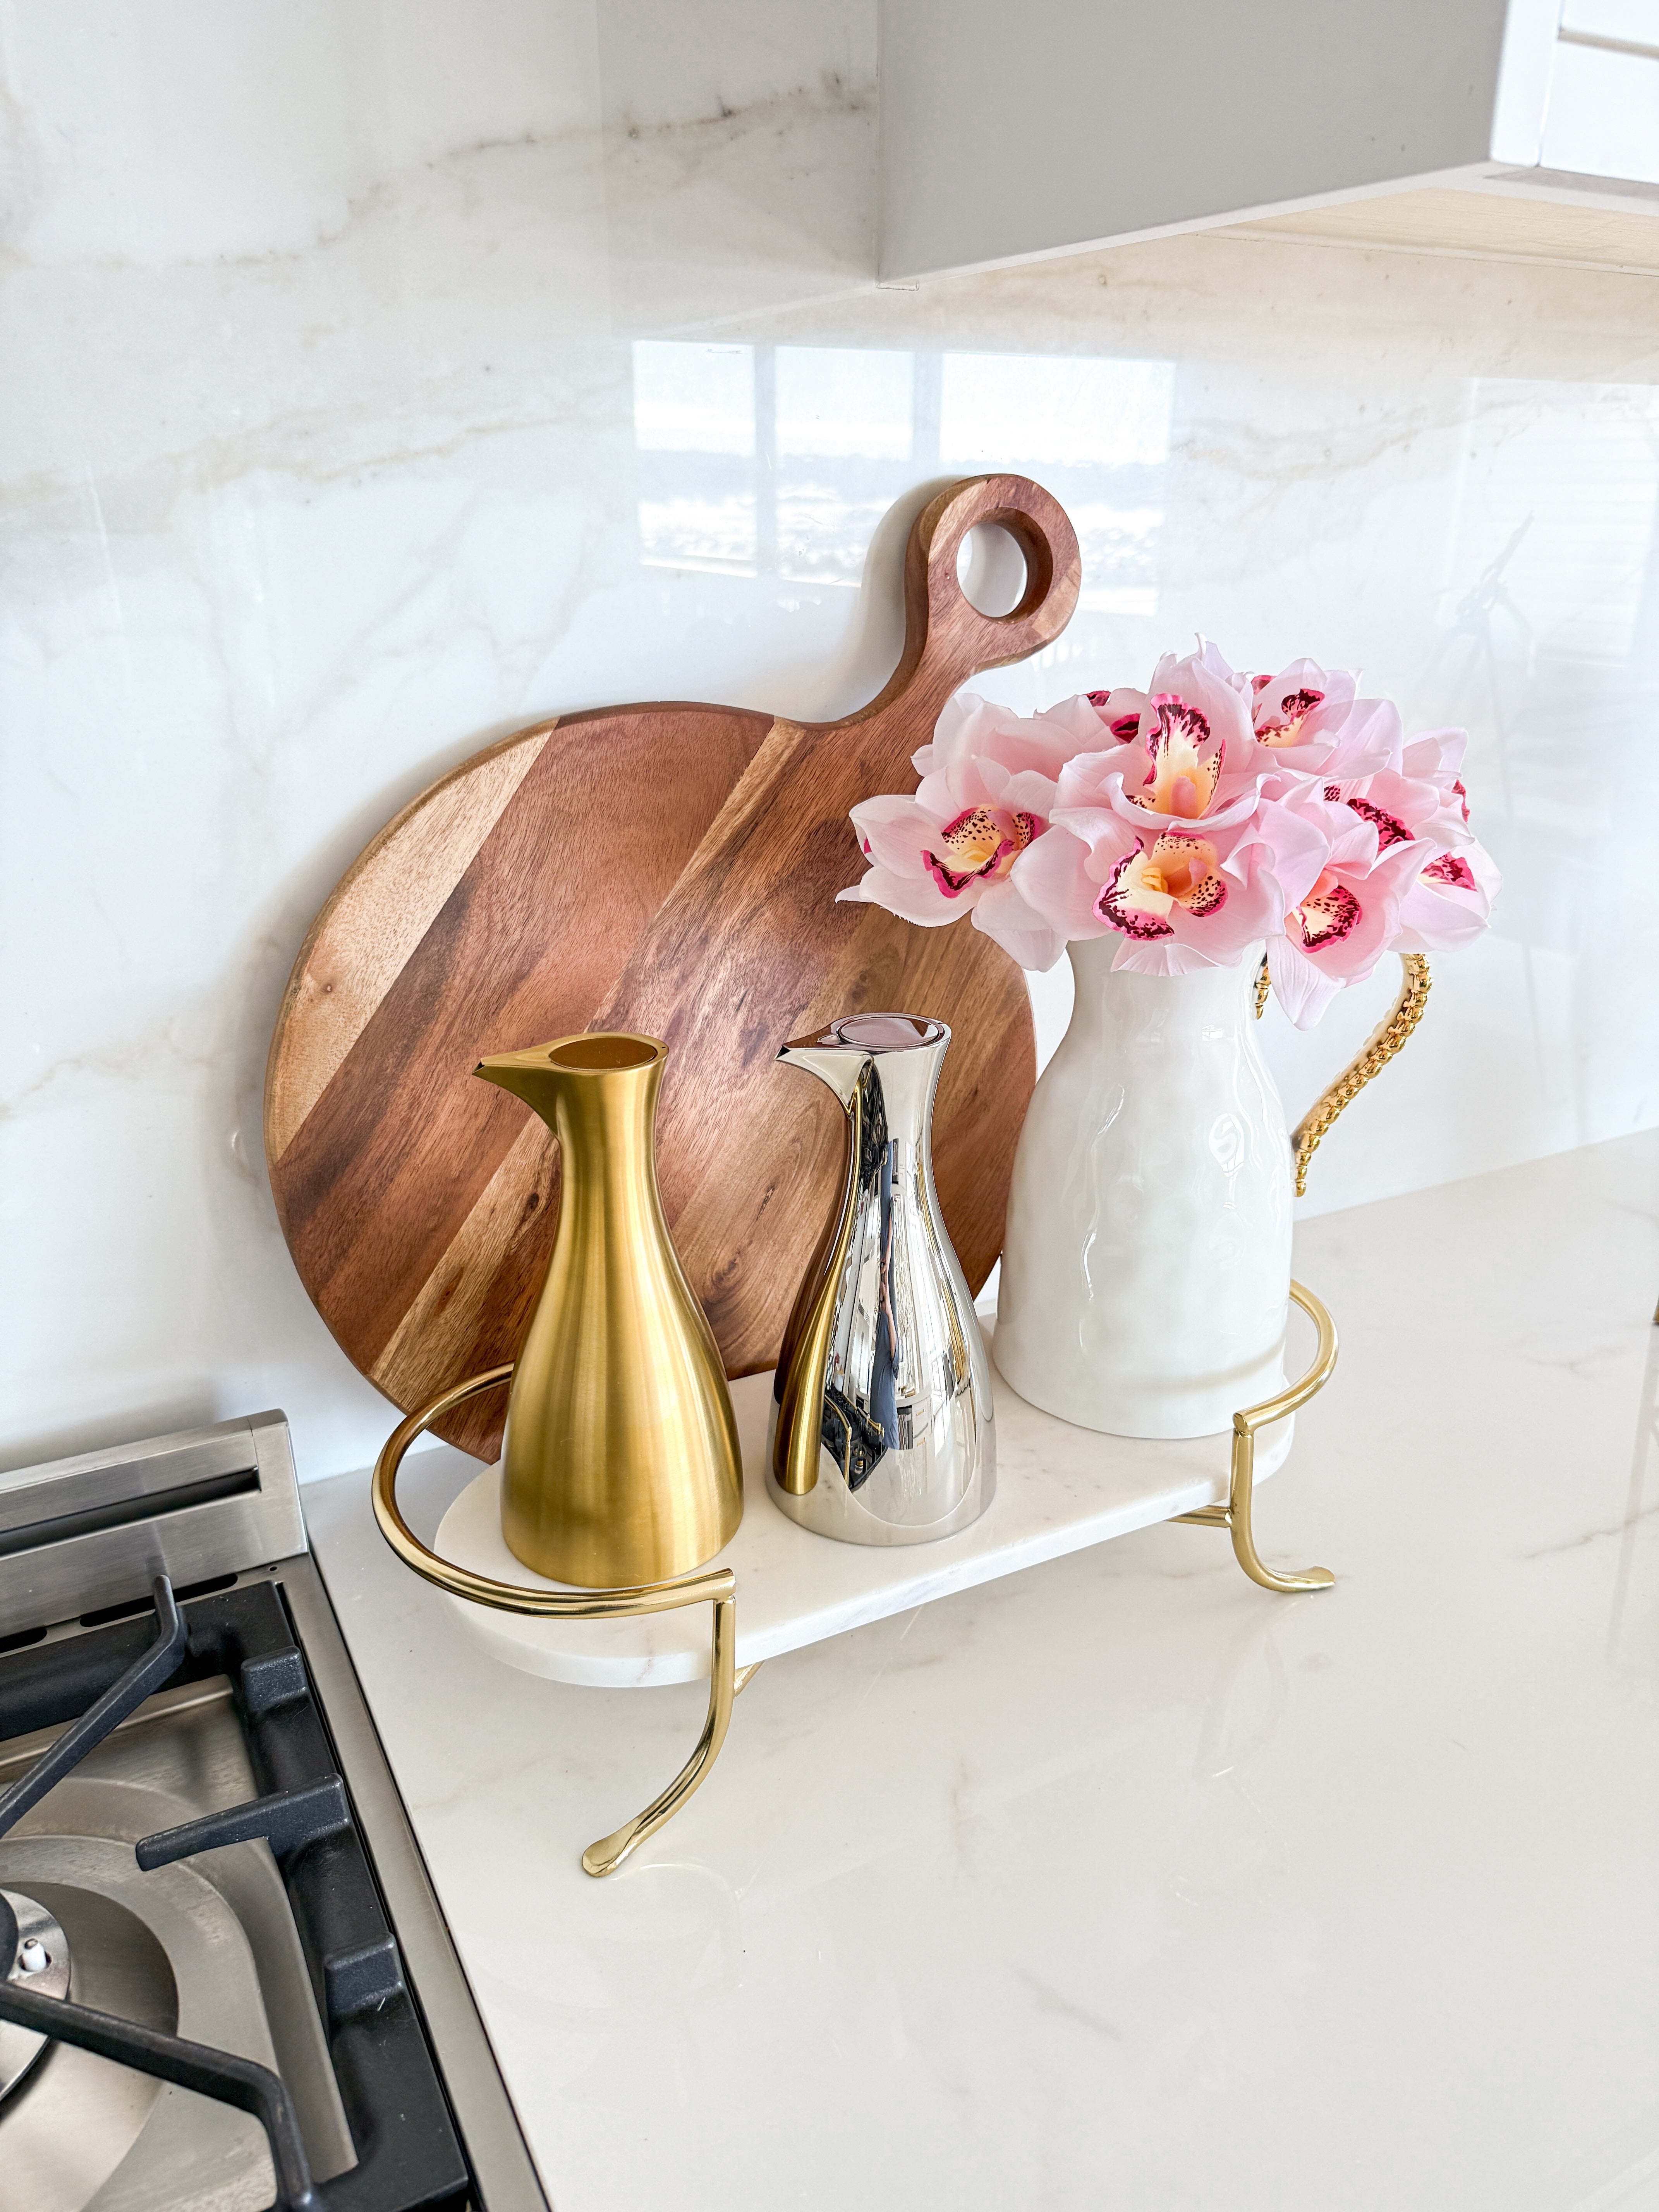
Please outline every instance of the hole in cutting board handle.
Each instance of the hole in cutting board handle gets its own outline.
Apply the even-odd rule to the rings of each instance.
[[[995,618],[1009,615],[1018,606],[1026,592],[1029,571],[1024,550],[1013,533],[1000,523],[977,524],[964,534],[957,556],[957,575],[964,596],[979,614]]]

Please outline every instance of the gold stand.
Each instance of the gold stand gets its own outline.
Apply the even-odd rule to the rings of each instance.
[[[447,1391],[399,1424],[379,1455],[373,1480],[373,1504],[380,1531],[400,1559],[418,1575],[453,1595],[492,1608],[545,1618],[599,1620],[632,1618],[708,1601],[713,1605],[709,1705],[702,1735],[689,1762],[667,1789],[622,1828],[587,1846],[580,1861],[586,1874],[599,1878],[613,1873],[640,1844],[672,1819],[703,1781],[722,1747],[736,1695],[758,1668],[736,1669],[735,1577],[728,1567],[703,1571],[667,1583],[580,1593],[536,1589],[495,1581],[447,1561],[420,1542],[405,1523],[396,1502],[396,1481],[405,1452],[415,1438],[457,1404],[510,1379],[510,1363],[475,1376]]]
[[[1230,1529],[1237,1561],[1247,1576],[1262,1588],[1279,1592],[1297,1592],[1332,1588],[1335,1577],[1323,1567],[1313,1567],[1300,1574],[1281,1574],[1267,1567],[1260,1556],[1254,1540],[1252,1516],[1255,1437],[1258,1431],[1297,1411],[1320,1390],[1335,1367],[1339,1349],[1335,1328],[1327,1308],[1305,1287],[1292,1280],[1290,1297],[1312,1318],[1319,1332],[1315,1361],[1297,1382],[1269,1400],[1234,1414],[1229,1492],[1226,1503],[1172,1516],[1182,1522]]]
[[[1256,1431],[1298,1409],[1322,1387],[1334,1368],[1338,1352],[1337,1334],[1328,1310],[1306,1287],[1291,1281],[1290,1296],[1314,1321],[1320,1334],[1314,1362],[1300,1379],[1276,1397],[1234,1414],[1229,1493],[1226,1504],[1175,1516],[1181,1521],[1230,1529],[1238,1565],[1256,1584],[1276,1592],[1294,1592],[1330,1588],[1335,1577],[1319,1566],[1295,1575],[1280,1574],[1267,1567],[1256,1549],[1252,1528],[1255,1442]],[[1311,1157],[1343,1110],[1403,1047],[1422,1019],[1431,987],[1428,961],[1419,953],[1401,953],[1401,988],[1395,1006],[1353,1061],[1328,1089],[1291,1133],[1296,1195],[1305,1195],[1307,1173]],[[1264,951],[1254,986],[1254,1012],[1259,1020],[1264,1014],[1270,994],[1269,959]]]
[[[705,1779],[725,1742],[735,1698],[760,1666],[736,1668],[736,1582],[731,1568],[709,1569],[668,1583],[587,1591],[538,1589],[496,1581],[446,1560],[416,1539],[398,1508],[395,1484],[410,1443],[456,1405],[510,1380],[511,1364],[479,1374],[450,1389],[403,1421],[390,1437],[375,1465],[371,1494],[381,1534],[404,1565],[451,1595],[495,1609],[542,1618],[595,1620],[632,1618],[708,1601],[713,1607],[709,1703],[703,1729],[690,1760],[671,1784],[639,1814],[583,1851],[581,1863],[587,1875],[601,1878],[616,1871],[639,1844],[672,1820]],[[1335,1328],[1322,1302],[1294,1281],[1290,1296],[1316,1322],[1320,1338],[1314,1363],[1299,1379],[1274,1398],[1234,1414],[1228,1502],[1175,1516],[1182,1521],[1230,1529],[1239,1564],[1254,1582],[1273,1591],[1297,1591],[1331,1587],[1334,1577],[1322,1567],[1288,1576],[1267,1568],[1255,1549],[1251,1521],[1255,1432],[1305,1404],[1322,1387],[1335,1366],[1338,1349]]]

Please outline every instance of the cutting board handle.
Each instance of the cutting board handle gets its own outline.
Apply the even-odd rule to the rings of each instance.
[[[1080,586],[1080,556],[1075,532],[1060,502],[1036,482],[1015,474],[999,474],[958,481],[935,497],[912,526],[905,562],[906,643],[898,667],[883,692],[852,721],[886,714],[902,701],[907,721],[931,727],[948,697],[971,676],[983,670],[1022,660],[1058,637],[1076,609]],[[964,538],[977,526],[1000,526],[1014,538],[1024,558],[1027,584],[1018,604],[1005,616],[988,616],[973,605],[961,586],[957,563]]]

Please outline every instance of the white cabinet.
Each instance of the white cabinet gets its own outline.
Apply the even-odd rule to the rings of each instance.
[[[1659,51],[1659,0],[1566,0],[1560,12],[1559,30],[1563,39],[1575,38]]]
[[[880,272],[885,281],[1015,261],[1166,232],[1294,211],[1422,186],[1528,191],[1659,210],[1659,0],[882,0]]]
[[[1654,51],[1561,38],[1556,44],[1540,143],[1540,163],[1548,170],[1650,184],[1659,173],[1659,27],[1656,27]],[[1590,12],[1607,16],[1636,15],[1637,8],[1628,4],[1620,10],[1603,5]]]

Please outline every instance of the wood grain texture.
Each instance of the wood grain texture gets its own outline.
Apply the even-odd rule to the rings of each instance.
[[[1018,969],[970,926],[920,930],[876,908],[834,902],[862,866],[847,811],[863,796],[914,786],[910,761],[952,690],[977,670],[1026,657],[1060,633],[1077,602],[1077,542],[1058,503],[1026,479],[997,476],[952,486],[917,521],[906,556],[906,649],[892,679],[872,704],[836,725],[800,725],[723,707],[656,704],[562,718],[490,749],[431,788],[382,832],[337,887],[301,951],[272,1042],[266,1090],[266,1149],[279,1217],[303,1282],[353,1363],[405,1411],[465,1375],[514,1357],[539,1287],[557,1219],[557,1149],[520,1104],[471,1074],[480,1056],[583,1029],[631,1028],[665,1036],[672,1049],[659,1118],[659,1170],[669,1224],[732,1375],[769,1366],[839,1170],[842,1121],[828,1096],[773,1066],[781,1040],[842,1013],[887,1007],[944,1018],[953,1029],[936,1115],[935,1166],[946,1223],[975,1290],[999,1254],[1012,1153],[1036,1074],[1029,1001]],[[1012,615],[986,617],[960,592],[956,557],[968,529],[994,521],[1011,530],[1026,554],[1027,591]],[[495,1455],[504,1407],[487,1401],[463,1410],[441,1432],[481,1457]]]
[[[539,755],[553,724],[522,731],[465,763],[417,797],[365,848],[313,927],[293,970],[277,1027],[291,1031],[281,1060],[272,1060],[265,1114],[270,1156],[279,1157],[347,1054]]]

